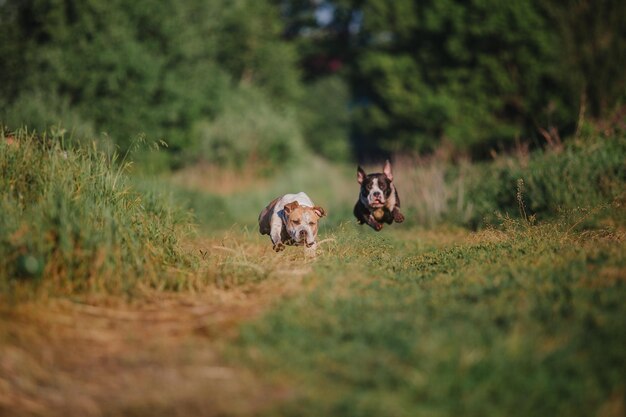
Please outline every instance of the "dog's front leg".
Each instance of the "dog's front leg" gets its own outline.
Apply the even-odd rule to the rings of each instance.
[[[275,214],[272,216],[271,225],[270,237],[272,241],[273,245],[273,250],[277,252],[283,251],[286,248],[282,240],[281,233],[282,235],[282,221],[279,216]]]
[[[280,242],[273,244],[273,250],[277,252],[280,252],[284,250],[285,249],[285,245],[281,242]]]
[[[404,216],[400,211],[398,207],[397,206],[393,209],[392,213],[393,219],[396,223],[401,223],[405,220]]]
[[[367,224],[375,230],[379,232],[382,228],[382,224],[377,221],[373,216],[370,211],[365,208],[359,200],[354,207],[354,214],[359,224]]]
[[[378,231],[382,230],[383,226],[383,224],[382,224],[375,220],[376,219],[372,216],[374,215],[369,215],[366,221],[368,225],[374,229],[374,230]]]

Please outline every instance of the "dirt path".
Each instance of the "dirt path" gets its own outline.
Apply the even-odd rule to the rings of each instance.
[[[263,386],[251,371],[230,366],[220,353],[223,344],[236,336],[238,323],[258,316],[274,302],[298,287],[298,279],[290,278],[282,280],[278,278],[229,290],[208,288],[201,295],[155,294],[129,304],[118,299],[101,300],[93,304],[78,303],[65,300],[31,303],[0,310],[0,414],[15,416],[26,415],[101,416],[128,415],[186,415],[203,416],[226,415],[251,415],[273,402],[289,395],[288,391],[277,386]]]

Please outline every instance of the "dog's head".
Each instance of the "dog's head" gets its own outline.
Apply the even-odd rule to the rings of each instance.
[[[371,208],[382,208],[390,197],[393,190],[392,182],[393,180],[393,176],[390,162],[387,160],[384,165],[382,173],[375,173],[367,175],[359,165],[357,169],[357,180],[360,185],[361,183],[360,201],[365,205]]]
[[[314,245],[317,237],[318,227],[318,220],[326,215],[325,211],[322,207],[316,206],[314,207],[302,206],[296,201],[284,205],[286,229],[290,237],[296,245],[300,245],[304,244],[308,247]]]

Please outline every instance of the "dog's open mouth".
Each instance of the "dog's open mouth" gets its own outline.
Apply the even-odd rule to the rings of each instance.
[[[384,204],[380,199],[376,199],[370,203],[370,207],[373,208],[381,208],[385,205]]]

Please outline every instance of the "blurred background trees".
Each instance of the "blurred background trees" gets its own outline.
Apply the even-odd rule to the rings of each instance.
[[[626,64],[626,34],[625,30],[626,8],[624,2],[573,0],[564,2],[550,1],[501,2],[494,0],[459,1],[455,0],[342,0],[322,2],[291,0],[285,8],[290,36],[299,39],[306,78],[324,77],[326,72],[338,71],[351,87],[351,127],[353,148],[359,159],[366,159],[373,154],[431,150],[443,145],[479,158],[492,149],[508,148],[517,140],[536,144],[543,141],[539,129],[570,134],[575,130],[580,117],[603,118],[624,104],[626,72],[618,70]]]
[[[373,159],[400,152],[427,152],[443,146],[454,152],[482,158],[492,149],[505,149],[520,141],[537,145],[543,141],[540,130],[572,134],[583,119],[598,120],[611,117],[626,99],[626,3],[615,0],[588,0],[504,2],[493,0],[334,0],[167,0],[161,1],[81,0],[6,0],[0,3],[0,80],[0,119],[12,129],[24,124],[39,130],[54,126],[74,131],[76,136],[108,138],[124,152],[138,134],[169,143],[167,165],[174,167],[202,161],[239,167],[245,164],[276,165],[293,159],[306,147],[331,160]]]
[[[254,118],[259,106],[264,110],[258,117],[279,119],[299,97],[300,82],[293,47],[281,39],[281,25],[277,9],[267,2],[219,0],[112,1],[90,0],[27,0],[2,3],[3,28],[0,50],[4,58],[0,68],[3,120],[13,127],[22,124],[41,130],[51,124],[64,123],[68,129],[84,125],[96,133],[105,132],[123,151],[128,148],[136,135],[144,132],[152,140],[163,139],[168,143],[173,165],[205,158],[213,161],[216,143],[239,141],[234,131],[215,128],[207,143],[198,143],[207,137],[203,128],[209,121],[219,123],[220,117],[232,120],[231,112],[242,115],[241,124],[250,121],[255,129]],[[283,135],[284,144],[275,148],[289,147],[289,135]],[[257,145],[249,144],[251,158]],[[297,142],[299,133],[296,128],[292,139]],[[191,151],[205,150],[207,154],[199,154]],[[214,138],[218,130],[223,138]],[[247,100],[254,95],[254,103]]]

